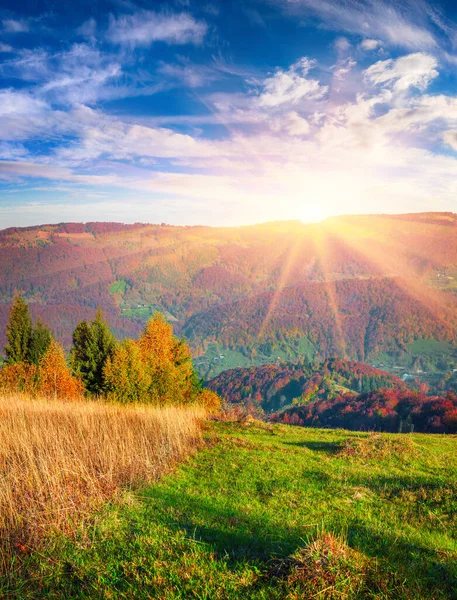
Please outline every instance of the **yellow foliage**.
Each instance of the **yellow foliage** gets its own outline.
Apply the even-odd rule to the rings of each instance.
[[[107,361],[104,372],[105,380],[107,384],[109,397],[122,402],[144,402],[163,405],[168,404],[188,404],[196,400],[197,391],[196,378],[193,367],[191,353],[186,343],[173,335],[172,327],[161,314],[157,313],[147,324],[143,334],[138,341],[126,340],[115,350],[112,358]]]
[[[199,395],[199,400],[201,404],[207,411],[209,415],[214,415],[220,412],[221,408],[221,400],[220,396],[216,393],[208,389],[203,389]]]

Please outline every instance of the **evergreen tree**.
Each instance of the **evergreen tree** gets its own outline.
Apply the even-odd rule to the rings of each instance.
[[[51,331],[42,321],[38,319],[32,331],[29,344],[29,348],[27,358],[30,363],[38,366],[41,359],[48,349],[53,339]]]
[[[71,353],[71,365],[74,372],[82,377],[84,381],[86,381],[88,370],[88,362],[87,349],[91,333],[90,326],[86,321],[80,321],[73,332],[72,339],[73,345]]]
[[[112,354],[116,345],[116,341],[108,326],[104,320],[102,311],[99,308],[94,319],[89,326],[85,321],[79,323],[73,334],[72,366],[74,371],[82,377],[86,388],[90,393],[99,394],[106,391],[104,376],[104,369],[108,359]]]
[[[29,350],[32,334],[32,322],[29,311],[28,305],[21,295],[17,295],[14,300],[10,313],[9,320],[6,330],[7,344],[5,348],[6,363],[13,364],[23,362],[28,359]]]

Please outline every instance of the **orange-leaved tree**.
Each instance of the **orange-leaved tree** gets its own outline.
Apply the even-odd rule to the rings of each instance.
[[[0,389],[2,392],[13,393],[25,393],[33,395],[37,393],[39,384],[38,379],[38,369],[36,365],[25,362],[19,362],[17,363],[4,365],[0,370]]]
[[[48,349],[40,361],[39,366],[39,392],[44,396],[57,399],[76,399],[81,397],[84,392],[84,387],[82,381],[73,375],[66,361],[63,349],[54,339]]]

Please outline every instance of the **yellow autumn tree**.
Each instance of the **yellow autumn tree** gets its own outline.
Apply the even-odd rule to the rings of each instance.
[[[193,368],[191,353],[186,343],[173,335],[172,327],[160,313],[156,313],[149,321],[142,335],[138,341],[143,361],[151,378],[149,393],[151,401],[163,404],[172,403],[189,403],[194,401],[198,386],[198,381]]]
[[[114,351],[112,356],[108,358],[104,370],[104,379],[108,392],[108,399],[115,400],[122,403],[143,402],[147,400],[151,383],[151,377],[147,370],[143,360],[140,348],[138,342],[128,339],[117,346]]]
[[[203,389],[199,394],[199,402],[207,411],[211,415],[215,415],[219,413],[221,409],[221,399],[219,395],[211,390],[207,389]]]
[[[199,383],[193,368],[191,353],[186,343],[173,335],[172,327],[161,314],[157,313],[148,322],[143,333],[138,341],[126,340],[115,350],[105,367],[104,376],[108,391],[108,398],[123,402],[144,402],[158,404],[188,404],[197,400]]]
[[[80,379],[74,376],[67,364],[63,349],[56,341],[52,341],[48,349],[40,361],[39,366],[39,392],[46,397],[58,399],[75,399],[81,397],[84,392],[84,387]]]

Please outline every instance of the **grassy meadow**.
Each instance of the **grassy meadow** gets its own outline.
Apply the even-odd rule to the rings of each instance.
[[[205,431],[205,447],[157,482],[144,485],[103,506],[74,532],[56,531],[38,552],[24,553],[1,584],[0,591],[8,598],[136,598],[228,600],[233,599],[359,599],[365,598],[440,599],[457,597],[457,436],[430,435],[380,435],[263,424],[258,422],[232,423],[211,423]]]
[[[59,532],[71,534],[77,524],[82,522],[106,501],[117,497],[123,488],[132,488],[155,480],[173,465],[194,450],[201,442],[201,423],[205,412],[199,408],[131,406],[126,407],[94,401],[64,402],[34,399],[18,395],[6,395],[0,398],[0,572],[9,575],[17,559],[42,546],[45,539]]]

